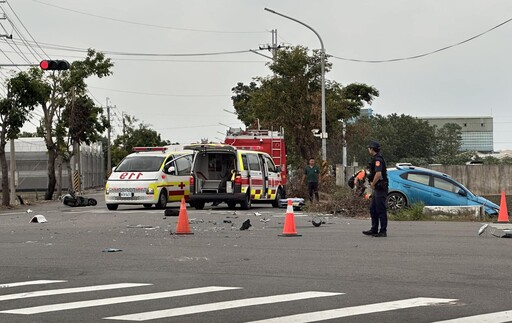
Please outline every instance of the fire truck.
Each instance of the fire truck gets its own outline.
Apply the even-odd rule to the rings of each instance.
[[[280,167],[281,173],[281,179],[284,190],[283,191],[283,198],[285,197],[286,191],[285,187],[287,179],[286,154],[286,149],[283,129],[280,131],[253,129],[242,130],[241,128],[230,128],[227,132],[224,143],[245,150],[252,150],[265,152],[270,155],[276,165]]]

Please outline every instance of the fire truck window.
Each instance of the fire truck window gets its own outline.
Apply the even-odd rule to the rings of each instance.
[[[265,162],[267,165],[268,171],[271,172],[277,172],[276,168],[272,160],[269,156],[264,155]]]
[[[260,163],[257,154],[248,154],[247,156],[249,164],[249,169],[252,171],[261,171]]]

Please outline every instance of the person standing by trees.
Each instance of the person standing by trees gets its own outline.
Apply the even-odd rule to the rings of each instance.
[[[370,165],[369,181],[373,190],[370,207],[371,221],[371,230],[361,232],[366,235],[370,235],[376,237],[387,237],[387,224],[388,220],[386,206],[386,200],[388,189],[388,183],[386,163],[380,152],[380,144],[375,141],[371,141],[368,146],[368,151],[372,158]],[[380,232],[379,229],[379,222],[380,224]]]
[[[307,183],[309,197],[311,202],[313,202],[313,194],[318,202],[319,200],[318,186],[320,182],[320,169],[316,163],[315,159],[312,156],[309,160],[309,164],[305,167],[303,181],[304,179]]]

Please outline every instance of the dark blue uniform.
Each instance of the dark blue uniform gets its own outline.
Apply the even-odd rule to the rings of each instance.
[[[372,159],[370,163],[370,173],[369,177],[370,183],[372,183],[376,173],[381,171],[382,177],[376,184],[373,192],[370,206],[371,222],[371,230],[374,234],[387,232],[387,223],[388,221],[386,205],[386,199],[388,191],[388,181],[386,163],[379,151]],[[379,229],[379,222],[380,224],[380,232]]]

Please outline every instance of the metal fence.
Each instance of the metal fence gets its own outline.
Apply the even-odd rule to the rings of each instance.
[[[424,167],[447,174],[465,186],[474,193],[478,195],[498,195],[503,191],[508,194],[512,192],[512,165],[433,165]],[[339,164],[336,167],[336,184],[339,186],[347,185],[348,178],[364,167],[358,166],[350,166],[344,167]]]
[[[47,190],[48,182],[48,155],[45,143],[43,138],[23,138],[15,140],[15,158],[16,162],[15,175],[16,191],[21,192],[43,192]],[[105,182],[105,172],[103,152],[101,143],[97,143],[89,146],[83,145],[80,148],[80,164],[77,159],[71,161],[71,169],[76,169],[79,163],[81,170],[80,174],[81,184],[80,190],[104,186]],[[68,191],[68,164],[63,162],[62,169],[62,176],[57,169],[58,164],[56,161],[57,191],[59,184],[63,192]],[[10,143],[6,144],[6,156],[9,168],[10,154]],[[11,173],[9,169],[9,178]]]

